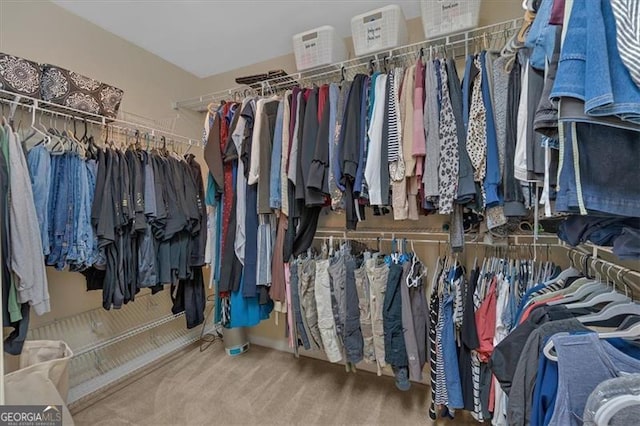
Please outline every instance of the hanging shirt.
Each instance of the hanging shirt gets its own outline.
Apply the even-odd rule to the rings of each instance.
[[[290,149],[291,137],[290,127],[291,119],[292,90],[285,91],[284,102],[283,119],[282,138],[281,161],[280,161],[281,211],[285,216],[289,216],[289,196],[288,191],[289,187],[289,183],[287,175],[288,169],[288,158]]]
[[[368,131],[370,142],[365,170],[365,176],[369,190],[369,201],[371,205],[383,205],[381,181],[380,164],[382,161],[382,147],[383,141],[382,136],[382,127],[384,120],[385,107],[387,103],[385,88],[387,84],[387,76],[381,73],[375,80],[375,96],[373,104],[373,112]]]
[[[403,157],[405,164],[405,175],[408,177],[415,176],[416,160],[413,154],[413,150],[414,126],[413,122],[414,116],[414,110],[415,70],[416,66],[412,65],[405,71],[402,88],[401,103],[402,132],[403,152]]]
[[[482,97],[482,93],[483,77],[482,73],[478,73],[474,82],[472,91],[468,130],[467,135],[467,143],[466,143],[468,154],[474,169],[474,180],[477,182],[483,182],[486,175],[486,150],[487,146],[486,135],[486,109]],[[480,61],[476,58],[473,62],[473,67],[480,70]]]
[[[426,153],[424,169],[422,181],[424,185],[424,192],[425,198],[433,199],[438,197],[439,193],[438,182],[438,164],[440,156],[439,116],[438,93],[438,87],[436,71],[434,61],[427,61],[425,71],[425,80],[424,127],[426,135]]]
[[[239,177],[236,181],[237,200],[236,205],[236,215],[240,218],[245,217],[246,213],[246,186],[247,182],[245,176],[245,169],[243,160],[238,162],[238,171]],[[247,121],[246,114],[243,114],[248,103],[253,101],[249,98],[245,98],[238,110],[239,117],[235,127],[232,133],[232,140],[239,155],[242,151],[243,141],[245,137],[246,121]],[[245,220],[238,220],[236,223],[236,238],[234,244],[235,253],[239,261],[244,265],[244,259],[246,238],[245,231]]]
[[[278,103],[273,140],[273,148],[271,153],[270,176],[270,193],[269,204],[271,209],[280,209],[282,205],[281,184],[281,169],[283,136],[283,131],[284,99]]]
[[[440,214],[451,214],[453,210],[453,204],[457,194],[459,163],[458,148],[457,129],[454,115],[448,88],[448,78],[446,70],[446,63],[443,59],[440,65],[441,86],[441,104],[439,120],[440,154],[438,169],[438,188],[439,200],[438,205]]]
[[[11,264],[10,268],[15,275],[18,298],[19,303],[29,303],[39,316],[50,311],[48,287],[42,243],[27,163],[17,135],[10,126],[6,125],[4,129],[8,137],[10,198],[9,206],[10,242]],[[69,208],[68,204],[65,208]]]
[[[413,95],[413,145],[412,154],[416,160],[416,175],[421,177],[423,173],[424,161],[424,157],[426,154],[426,146],[424,122],[424,103],[425,65],[420,57],[415,66],[415,87]]]
[[[558,394],[553,415],[549,424],[551,426],[579,426],[583,422],[573,413],[583,413],[588,397],[597,385],[605,380],[633,373],[640,373],[640,361],[620,351],[609,343],[600,339],[596,333],[588,333],[575,335],[556,335],[551,338],[558,355]]]
[[[496,307],[497,297],[496,293],[497,281],[495,275],[491,281],[488,293],[484,300],[476,312],[475,316],[478,329],[479,347],[477,351],[482,362],[488,362],[493,350],[494,345],[493,342],[495,333],[496,317]]]

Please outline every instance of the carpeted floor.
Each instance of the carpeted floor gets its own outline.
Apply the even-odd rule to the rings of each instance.
[[[169,364],[164,365],[124,388],[73,416],[77,425],[220,425],[239,424],[269,425],[276,424],[357,425],[422,425],[431,423],[427,418],[428,390],[426,386],[414,384],[409,392],[401,392],[396,389],[392,379],[361,371],[355,374],[347,374],[342,365],[332,365],[327,362],[303,357],[296,359],[291,354],[254,346],[246,354],[233,358],[226,355],[221,344],[216,344],[202,353],[196,348]],[[464,416],[441,424],[471,425],[470,417]]]

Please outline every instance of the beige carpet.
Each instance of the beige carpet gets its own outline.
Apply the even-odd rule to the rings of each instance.
[[[413,384],[410,392],[400,392],[395,387],[392,378],[361,371],[355,374],[346,373],[343,366],[308,358],[295,359],[291,354],[254,346],[245,354],[234,358],[228,357],[219,342],[202,353],[196,348],[168,364],[164,365],[122,389],[73,416],[77,425],[219,425],[238,424],[249,425],[296,424],[337,425],[421,425],[428,424],[428,386]],[[454,421],[438,422],[443,424],[468,425],[474,424],[468,416],[458,416]]]

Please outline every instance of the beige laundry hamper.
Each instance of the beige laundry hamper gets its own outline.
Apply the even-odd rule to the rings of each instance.
[[[72,417],[66,406],[66,402],[69,389],[69,378],[68,365],[73,353],[67,344],[61,341],[37,340],[35,341],[26,341],[20,356],[20,369],[5,375],[5,404],[10,405],[62,405],[63,411],[63,425],[73,425]]]

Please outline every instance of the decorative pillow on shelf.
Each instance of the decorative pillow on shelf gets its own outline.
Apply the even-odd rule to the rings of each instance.
[[[14,93],[18,95],[22,95],[40,99],[42,72],[40,65],[35,62],[31,61],[15,56],[3,53],[0,53],[0,89]]]
[[[48,101],[93,114],[103,115],[110,118],[116,118],[123,95],[123,91],[117,88],[68,70],[48,64],[43,64],[42,87],[42,99]]]

